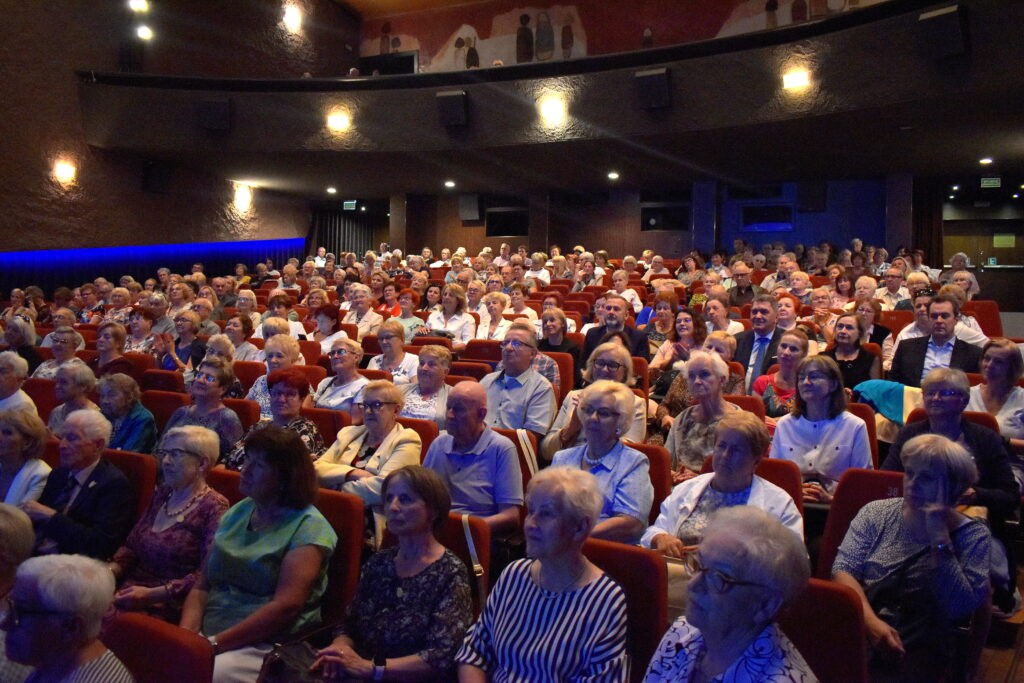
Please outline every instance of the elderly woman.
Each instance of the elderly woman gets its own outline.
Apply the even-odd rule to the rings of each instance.
[[[256,361],[262,359],[261,351],[247,339],[253,334],[252,321],[246,316],[237,314],[225,321],[224,334],[234,347],[233,361]]]
[[[1024,489],[1024,462],[1019,455],[1024,449],[1024,388],[1017,385],[1024,371],[1021,355],[1015,343],[1003,337],[997,337],[990,340],[983,348],[980,369],[984,382],[970,388],[970,398],[966,410],[990,413],[998,422],[1001,436],[1010,443],[1010,463],[1017,481]]]
[[[950,283],[959,287],[965,292],[966,297],[966,301],[970,301],[980,293],[980,287],[976,278],[972,272],[964,270],[953,273],[950,279]]]
[[[866,327],[862,318],[854,313],[839,316],[834,327],[835,345],[821,354],[833,359],[839,366],[844,386],[852,389],[865,380],[881,378],[881,359],[863,348],[862,344],[866,341]]]
[[[328,293],[323,288],[311,288],[302,303],[307,309],[307,315],[299,322],[317,323],[317,317],[321,307],[329,303]]]
[[[121,373],[105,375],[99,381],[98,386],[100,410],[113,426],[109,446],[113,449],[142,453],[150,453],[157,442],[157,431],[154,416],[140,401],[141,393],[139,386],[131,376]]]
[[[709,334],[715,331],[722,331],[731,335],[738,334],[744,330],[743,324],[736,320],[729,320],[730,307],[728,295],[720,293],[711,293],[704,304],[703,314],[706,319],[706,329]]]
[[[486,294],[481,300],[487,309],[488,319],[481,322],[476,331],[476,338],[497,341],[503,340],[512,322],[504,319],[503,314],[510,302],[509,296],[499,291]]]
[[[195,425],[207,428],[217,433],[220,440],[220,454],[222,458],[242,436],[242,426],[237,414],[223,403],[224,394],[234,381],[232,365],[219,358],[209,358],[201,361],[190,389],[192,404],[179,407],[170,417],[165,428],[165,432],[177,426]]]
[[[31,398],[20,388],[28,375],[28,363],[20,356],[12,351],[2,351],[0,355],[0,411],[13,410],[27,410],[33,413],[37,413],[37,409]]]
[[[377,337],[382,353],[371,358],[368,365],[368,369],[385,371],[391,373],[393,382],[397,385],[403,385],[412,382],[416,377],[418,362],[417,355],[404,351],[404,329],[401,323],[395,320],[388,320],[383,324],[378,332]]]
[[[267,375],[276,370],[290,367],[299,362],[302,356],[298,342],[290,336],[283,334],[276,334],[266,341],[263,352],[267,372],[256,379],[245,398],[259,403],[260,407],[261,419],[271,419],[271,413],[269,388],[267,384]],[[240,438],[240,434],[232,443]]]
[[[191,303],[195,298],[195,293],[189,285],[183,282],[178,282],[172,285],[168,291],[168,297],[170,305],[167,314],[173,321],[179,313],[191,309]]]
[[[461,681],[503,680],[542,681],[626,680],[629,666],[626,645],[626,607],[623,589],[583,555],[582,546],[601,516],[602,496],[596,476],[573,467],[548,467],[532,478],[526,496],[528,512],[524,527],[528,559],[515,561],[504,571],[491,592],[483,611],[456,656]]]
[[[694,350],[684,368],[688,388],[696,403],[684,409],[673,421],[664,444],[672,459],[673,481],[679,483],[698,475],[707,457],[711,456],[714,440],[714,431],[719,421],[726,415],[739,409],[724,399],[724,389],[729,380],[729,369],[727,364],[718,354]]]
[[[530,294],[528,286],[521,283],[514,282],[508,289],[509,305],[503,312],[503,314],[511,314],[520,317],[528,318],[531,322],[535,320],[539,317],[536,311],[525,303]]]
[[[423,321],[414,313],[420,301],[420,295],[412,289],[408,288],[404,288],[398,292],[398,301],[400,312],[398,316],[392,319],[402,325],[404,332],[404,342],[410,342],[416,333],[423,325]]]
[[[382,301],[378,306],[376,310],[384,317],[397,317],[401,312],[401,308],[398,302],[398,295],[399,287],[394,281],[388,281],[383,287]]]
[[[639,314],[644,305],[636,291],[629,287],[628,273],[624,270],[615,270],[612,276],[612,290],[624,298],[631,307],[634,314]]]
[[[29,310],[30,302],[26,296],[25,291],[19,288],[13,288],[10,294],[10,305],[0,313],[0,318],[7,322],[13,319],[17,314],[24,314],[26,310]]]
[[[783,330],[792,330],[798,325],[798,310],[801,305],[796,298],[788,294],[782,294],[777,297],[778,301],[777,310],[777,327]]]
[[[199,316],[191,310],[185,310],[173,317],[177,337],[172,339],[170,334],[154,336],[153,350],[157,353],[159,367],[166,370],[174,370],[183,373],[190,370],[194,370],[205,355],[206,351],[205,344],[198,337],[201,322]]]
[[[670,368],[675,362],[687,360],[692,351],[701,347],[707,335],[707,331],[703,319],[700,315],[695,316],[688,308],[683,308],[675,314],[674,325],[666,340],[659,346],[651,361],[650,366],[652,373],[660,374]]]
[[[466,311],[467,300],[464,291],[460,285],[452,283],[445,286],[442,292],[441,303],[441,309],[430,314],[425,324],[431,331],[443,331],[452,335],[452,347],[457,354],[464,351],[467,343],[476,333],[476,322]]]
[[[920,681],[943,680],[954,664],[951,655],[959,649],[953,639],[954,625],[965,620],[988,599],[991,537],[985,523],[961,514],[955,507],[978,479],[978,468],[965,447],[938,434],[918,435],[903,444],[904,496],[868,502],[852,521],[832,567],[834,581],[853,589],[861,599],[868,636],[873,651],[872,672],[884,674],[885,680]]]
[[[321,668],[326,678],[414,680],[442,680],[451,677],[454,656],[471,621],[470,594],[465,565],[453,553],[438,542],[436,536],[447,519],[451,503],[445,484],[435,472],[417,465],[411,465],[394,471],[385,478],[382,489],[387,530],[397,539],[397,545],[375,554],[364,564],[355,598],[348,608],[346,618],[334,631],[335,638],[329,647],[319,651],[314,668]]]
[[[274,290],[282,293],[272,295],[268,301],[268,308],[261,318],[265,324],[270,318],[279,318],[287,322],[288,329],[287,334],[296,339],[306,339],[305,326],[299,321],[297,312],[292,308],[292,297],[282,290]],[[264,331],[262,324],[253,335],[258,338],[268,338],[272,335]]]
[[[121,373],[133,375],[136,373],[135,366],[128,359],[124,358],[123,351],[127,334],[123,325],[115,322],[104,322],[98,327],[96,342],[96,348],[100,355],[91,359],[87,363],[98,378],[110,374]]]
[[[806,587],[810,570],[802,539],[784,526],[774,514],[748,505],[739,505],[720,510],[711,517],[697,552],[686,555],[693,577],[687,587],[687,613],[673,623],[659,645],[648,667],[645,682],[733,680],[782,681],[817,681],[816,677],[801,655],[774,621],[780,610]]]
[[[134,309],[129,315],[126,325],[128,331],[123,348],[124,353],[131,352],[153,354],[154,337],[152,329],[157,317],[147,308]]]
[[[675,276],[684,286],[688,287],[694,282],[702,280],[704,276],[704,271],[699,267],[696,259],[692,256],[686,256],[682,261],[680,268],[676,271]]]
[[[882,350],[883,358],[883,368],[887,368],[891,362],[895,340],[891,330],[878,322],[882,314],[881,304],[876,300],[870,297],[857,300],[852,310],[864,320],[865,325],[864,342],[868,342],[878,344]]]
[[[30,374],[36,370],[42,363],[42,359],[35,347],[37,337],[34,325],[21,316],[6,321],[3,336],[4,343],[12,350],[25,359],[28,364]]]
[[[180,626],[207,636],[215,653],[213,682],[256,680],[265,657],[274,642],[282,642],[320,622],[320,603],[327,585],[327,565],[338,538],[328,522],[312,504],[316,494],[316,478],[313,465],[300,438],[294,433],[272,425],[251,434],[245,445],[248,451],[239,491],[247,497],[224,513],[203,567],[185,601]]]
[[[46,427],[37,415],[28,411],[20,410],[0,412],[0,502],[16,505],[29,500],[37,500],[41,494],[51,470],[50,466],[41,459],[48,436]]]
[[[641,544],[659,551],[663,556],[680,559],[701,542],[712,515],[718,509],[741,505],[750,505],[768,512],[799,537],[803,539],[803,518],[791,496],[786,491],[754,474],[771,440],[766,427],[754,414],[743,411],[730,413],[720,420],[715,430],[715,440],[712,454],[713,472],[692,478],[675,487],[670,495],[662,504],[660,513],[654,524],[648,528],[641,539]]]
[[[375,531],[378,544],[383,528],[382,485],[385,477],[391,472],[407,465],[419,464],[422,442],[416,430],[403,427],[396,419],[403,406],[403,394],[390,382],[382,380],[369,383],[364,389],[359,406],[364,424],[345,427],[339,431],[335,443],[314,463],[321,486],[352,493],[358,496],[373,510],[377,523]]]
[[[89,395],[96,386],[96,377],[85,363],[76,358],[62,365],[58,371],[55,379],[54,390],[56,400],[61,402],[50,413],[47,425],[52,434],[57,434],[69,414],[77,410],[100,410],[98,406],[90,400]]]
[[[956,252],[949,259],[950,267],[939,274],[938,281],[942,283],[954,283],[953,277],[958,273],[965,272],[969,272],[967,269],[969,260],[968,256],[963,252]]]
[[[632,363],[628,350],[617,342],[604,342],[592,352],[582,376],[587,383],[607,380],[618,383],[625,387],[632,397],[628,414],[629,419],[623,418],[622,440],[641,443],[645,440],[647,407],[645,399],[632,393],[630,389],[635,381]],[[584,427],[584,418],[579,411],[584,390],[573,390],[567,394],[558,413],[547,434],[541,442],[541,454],[545,460],[551,460],[558,450],[587,444],[587,431]]]
[[[111,290],[110,299],[112,306],[106,313],[103,318],[103,322],[112,322],[117,323],[123,326],[127,326],[129,318],[134,309],[131,304],[131,297],[129,291],[123,287],[117,287]]]
[[[76,348],[82,339],[81,335],[70,326],[63,326],[56,329],[51,335],[52,346],[50,347],[53,357],[41,363],[32,374],[32,378],[45,379],[55,379],[58,370],[63,364],[76,358]]]
[[[804,481],[803,490],[805,502],[828,503],[842,473],[851,468],[873,468],[871,450],[866,426],[862,419],[846,411],[847,398],[839,368],[834,360],[827,356],[812,356],[801,361],[797,368],[797,392],[792,411],[778,420],[771,450],[771,458],[792,460],[800,467]]]
[[[649,466],[647,456],[623,444],[636,421],[636,397],[625,384],[612,380],[598,380],[578,394],[578,405],[572,416],[581,432],[578,445],[557,451],[552,458],[552,466],[578,467],[595,475],[598,479],[604,503],[597,522],[590,536],[628,543],[636,543],[646,525],[653,499],[653,489],[648,472]]]
[[[245,289],[238,292],[236,304],[238,314],[249,318],[254,330],[262,321],[262,315],[257,311],[258,301],[255,294],[252,290]]]
[[[312,459],[318,459],[326,448],[322,435],[314,422],[300,414],[304,401],[311,391],[305,373],[298,367],[292,366],[271,372],[266,378],[270,391],[272,419],[255,423],[250,429],[248,434],[272,424],[298,434]],[[242,469],[245,463],[247,433],[224,458],[221,463],[228,469],[238,471]]]
[[[790,413],[796,395],[797,379],[797,368],[800,362],[808,356],[809,340],[806,334],[799,328],[787,332],[781,336],[777,351],[778,370],[755,379],[751,387],[751,394],[761,398],[765,406],[768,425],[774,424],[775,420]]]
[[[120,588],[115,595],[115,607],[122,610],[147,612],[172,623],[177,623],[185,597],[192,588],[211,546],[221,518],[229,506],[224,496],[210,488],[205,481],[206,474],[216,463],[219,453],[218,436],[206,428],[195,426],[184,426],[168,431],[157,455],[163,476],[161,485],[151,499],[149,506],[108,565],[118,580]]]
[[[372,300],[369,287],[359,283],[355,283],[350,286],[351,308],[342,320],[343,323],[356,325],[358,332],[359,341],[368,334],[376,334],[384,320],[381,315],[371,310]]]
[[[362,393],[369,380],[358,372],[363,355],[363,349],[357,341],[349,338],[341,338],[334,341],[328,354],[333,374],[321,381],[312,395],[306,399],[306,404],[312,407],[333,409],[352,413],[354,405],[361,399]]]
[[[418,358],[418,367],[416,375],[416,382],[403,385],[399,388],[403,396],[403,406],[400,410],[400,416],[414,418],[433,420],[438,426],[439,430],[444,430],[446,419],[446,407],[450,386],[444,381],[450,370],[453,356],[448,349],[439,345],[427,345],[421,348]]]
[[[330,350],[335,340],[341,338],[347,338],[347,333],[340,329],[342,316],[340,310],[333,304],[328,303],[319,307],[315,316],[316,328],[311,339],[321,344],[321,353],[326,355]]]

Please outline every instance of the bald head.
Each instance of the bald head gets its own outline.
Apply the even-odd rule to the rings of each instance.
[[[474,445],[486,427],[484,422],[487,412],[487,394],[485,388],[479,383],[466,381],[456,384],[451,390],[447,399],[446,430],[454,439],[454,446],[458,449],[467,449]]]

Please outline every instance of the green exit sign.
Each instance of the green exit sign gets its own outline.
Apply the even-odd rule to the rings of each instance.
[[[980,188],[1001,188],[1001,177],[982,177],[980,181]]]

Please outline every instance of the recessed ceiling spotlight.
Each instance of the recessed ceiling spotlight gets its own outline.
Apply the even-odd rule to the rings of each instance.
[[[952,195],[952,194],[947,197],[951,200],[955,199],[955,195]]]
[[[453,180],[447,180],[443,183],[445,187],[450,189],[455,187],[456,185],[455,181]]]
[[[979,163],[983,165],[988,165],[993,163],[994,159],[990,157],[987,157],[979,159]]]
[[[364,212],[368,209],[367,208],[364,204],[364,206],[360,207],[360,210]]]
[[[1011,196],[1015,199],[1017,199],[1021,196],[1020,195],[1016,193]]]
[[[148,41],[152,39],[154,35],[152,30],[147,26],[141,25],[137,27],[136,32],[137,37],[142,40]]]
[[[614,181],[619,179],[620,178],[620,174],[616,171],[610,171],[607,175],[608,179]]]
[[[547,93],[537,100],[537,108],[542,121],[546,125],[550,127],[558,127],[564,125],[568,117],[566,98],[559,93]]]
[[[958,191],[960,188],[960,186],[958,185],[953,185],[951,188],[952,191]]]
[[[55,180],[62,185],[66,186],[72,184],[75,179],[77,171],[76,167],[72,162],[61,160],[54,163],[52,171],[52,175]]]
[[[148,11],[149,5],[147,0],[129,0],[128,6],[133,12],[143,13]]]
[[[326,188],[326,192],[329,194],[335,194],[337,193],[337,189],[335,187],[331,186]]]

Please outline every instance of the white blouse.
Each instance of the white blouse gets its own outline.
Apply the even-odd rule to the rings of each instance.
[[[446,322],[443,313],[439,312],[433,312],[428,317],[426,324],[431,330],[444,330],[450,332],[454,335],[454,342],[464,344],[473,339],[476,331],[476,324],[474,318],[468,313],[461,313],[453,315]]]

